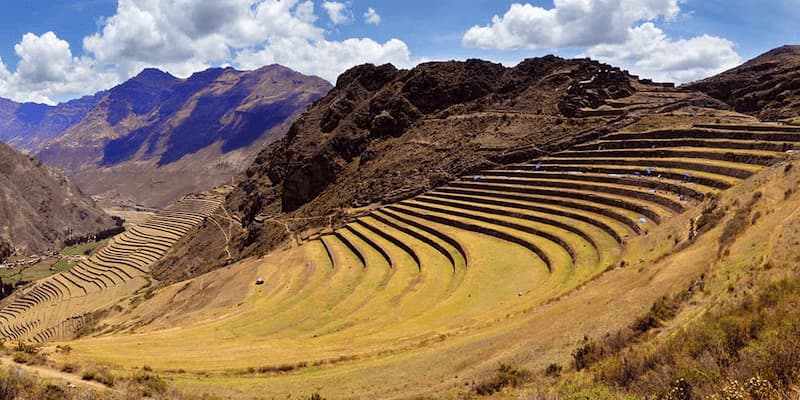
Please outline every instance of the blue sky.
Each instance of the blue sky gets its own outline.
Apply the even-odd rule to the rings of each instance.
[[[348,67],[365,62],[390,62],[407,68],[426,60],[483,58],[511,65],[527,57],[555,54],[566,57],[590,56],[660,80],[691,81],[722,71],[779,45],[800,43],[800,0],[733,1],[711,0],[566,0],[545,1],[453,0],[418,1],[362,0],[338,1],[316,0],[33,0],[25,1],[0,0],[0,96],[22,101],[58,102],[112,86],[150,66],[165,69],[180,77],[211,66],[228,65],[249,69],[276,62],[332,81]]]

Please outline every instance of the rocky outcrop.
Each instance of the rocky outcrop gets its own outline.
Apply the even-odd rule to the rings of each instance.
[[[566,60],[551,56],[525,61],[513,68],[479,60],[423,64],[409,71],[401,71],[390,65],[377,66],[369,65],[358,66],[346,72],[338,79],[336,88],[293,125],[284,140],[267,150],[268,155],[260,158],[248,175],[258,180],[267,175],[270,185],[280,185],[282,212],[295,211],[317,198],[355,162],[385,163],[390,168],[393,150],[382,153],[375,151],[379,143],[408,142],[443,135],[448,137],[436,140],[432,145],[458,142],[466,133],[462,127],[435,126],[447,132],[431,132],[435,123],[426,122],[446,119],[474,122],[482,125],[502,114],[506,122],[522,114],[556,117],[573,117],[579,108],[597,106],[607,99],[626,96],[633,92],[628,76],[618,69],[588,60]],[[521,136],[502,135],[507,142],[499,147],[532,143],[546,144],[552,137],[548,134],[561,130],[555,127],[542,126]],[[354,193],[356,198],[342,198],[339,207],[378,201],[384,193]],[[394,165],[395,173],[413,175],[411,166]],[[449,173],[458,173],[470,168],[436,165]],[[464,154],[469,159],[475,159],[470,166],[486,163],[488,159]],[[476,132],[478,143],[483,136],[496,136],[492,133]],[[501,137],[491,137],[494,142]]]
[[[730,105],[735,111],[752,115],[767,121],[796,118],[800,115],[800,46],[783,46],[763,54],[737,67],[710,78],[686,85],[684,88],[703,92]]]

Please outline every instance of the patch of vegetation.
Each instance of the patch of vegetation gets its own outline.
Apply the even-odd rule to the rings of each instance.
[[[518,387],[532,376],[529,371],[505,363],[501,363],[494,376],[489,380],[479,384],[473,389],[478,395],[487,396],[498,392],[507,387]]]
[[[695,237],[712,229],[725,217],[725,210],[719,208],[718,203],[715,199],[712,198],[709,204],[704,208],[702,213],[693,224],[690,234],[690,239]]]
[[[115,378],[113,374],[109,371],[107,367],[99,366],[91,366],[84,370],[81,376],[83,380],[94,381],[106,385],[106,386],[113,387],[115,383]]]
[[[77,245],[63,249],[60,253],[63,255],[67,256],[90,255],[95,249],[103,247],[107,242],[109,240],[103,240],[101,241],[97,241],[85,243]]]
[[[12,356],[13,361],[19,364],[36,365],[44,365],[47,361],[47,357],[40,352],[40,348],[36,345],[20,341],[17,343]]]
[[[140,397],[152,397],[165,394],[168,390],[168,385],[164,379],[157,375],[147,371],[143,371],[137,372],[130,379],[137,387]]]
[[[0,369],[0,399],[75,400],[122,400],[147,398],[161,400],[212,400],[218,398],[207,394],[199,395],[192,395],[179,392],[172,388],[161,378],[152,374],[144,373],[136,374],[129,378],[115,379],[114,391],[99,392],[85,387],[70,387],[47,382],[18,368]]]
[[[730,220],[726,224],[719,239],[719,245],[718,254],[721,254],[732,245],[735,240],[744,230],[748,226],[752,223],[755,223],[758,218],[753,218],[752,221],[750,216],[754,205],[762,196],[762,192],[756,191],[746,205],[738,210]]]
[[[51,269],[54,274],[66,271],[70,269],[79,263],[75,261],[70,261],[66,259],[59,259],[52,267]]]
[[[710,312],[685,330],[662,343],[645,345],[601,357],[590,369],[597,381],[626,391],[647,395],[659,393],[662,399],[718,398],[723,399],[770,399],[787,397],[800,376],[800,308],[800,282],[787,278],[758,288],[755,294],[747,295],[737,304]]]
[[[647,314],[639,318],[632,324],[631,329],[637,334],[643,334],[652,329],[661,327],[663,322],[673,319],[677,314],[682,306],[692,295],[696,289],[702,290],[704,285],[704,275],[699,280],[687,290],[684,290],[672,296],[663,296],[656,300]]]

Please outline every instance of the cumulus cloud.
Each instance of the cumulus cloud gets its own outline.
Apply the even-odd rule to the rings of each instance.
[[[14,46],[15,52],[20,58],[18,73],[21,78],[34,83],[53,82],[63,81],[66,76],[67,70],[72,63],[72,55],[69,44],[65,41],[60,39],[52,32],[47,32],[40,36],[30,33],[24,35],[21,42]]]
[[[412,64],[410,51],[403,41],[394,39],[381,43],[367,38],[332,41],[327,39],[325,29],[316,25],[318,17],[312,0],[225,0],[203,1],[143,0],[119,0],[115,14],[101,20],[98,31],[83,38],[82,56],[76,57],[69,44],[50,31],[39,36],[32,33],[26,34],[14,48],[19,59],[16,71],[9,71],[0,59],[0,96],[18,100],[50,103],[107,88],[133,76],[146,67],[156,67],[181,77],[212,66],[229,65],[239,68],[255,68],[272,63],[279,63],[307,74],[315,74],[331,81],[350,66],[366,62],[379,63],[391,62],[406,68]],[[341,15],[353,20],[348,3],[326,2],[321,4],[332,20]]]
[[[662,81],[686,82],[704,78],[739,65],[741,60],[735,49],[735,44],[727,39],[704,35],[688,39],[672,40],[650,21],[639,26],[629,29],[629,34],[625,42],[617,44],[602,44],[590,48],[587,53],[590,57],[625,67],[640,74]]]
[[[69,44],[52,32],[46,32],[40,36],[32,33],[27,33],[15,47],[15,52],[19,58],[17,69],[12,74],[0,61],[0,96],[9,97],[19,101],[29,101],[52,104],[55,97],[80,95],[103,89],[116,82],[117,78],[116,73],[110,73],[96,66],[92,59],[73,57]]]
[[[364,21],[368,24],[378,25],[381,21],[381,17],[375,9],[370,7],[363,15],[364,19]]]
[[[485,49],[516,50],[543,48],[552,49],[583,48],[590,57],[627,68],[636,73],[659,80],[683,82],[708,76],[738,64],[740,60],[733,43],[726,39],[707,35],[677,40],[668,37],[655,23],[673,19],[680,14],[680,0],[554,0],[554,7],[549,9],[528,4],[512,4],[507,12],[502,16],[495,15],[490,24],[473,26],[461,37],[464,46]]]
[[[392,39],[382,44],[367,38],[357,39],[353,38],[342,41],[331,41],[323,40],[312,42],[290,39],[283,39],[273,42],[270,47],[257,51],[244,51],[238,54],[235,63],[245,68],[254,68],[262,65],[276,63],[286,65],[291,65],[295,68],[325,78],[333,83],[341,72],[354,65],[353,60],[363,63],[383,64],[388,62],[400,67],[408,67],[413,64],[408,47],[405,43],[397,39]]]
[[[352,22],[352,14],[349,9],[347,4],[341,2],[333,1],[324,1],[321,6],[327,11],[329,18],[334,25],[345,24]]]
[[[679,13],[678,0],[554,0],[554,8],[548,9],[527,4],[512,4],[510,8],[502,17],[495,15],[490,26],[474,26],[467,31],[463,37],[464,46],[491,49],[531,49],[539,47],[555,48],[584,47],[604,43],[623,41],[627,34],[627,28],[640,21],[655,19],[662,16],[670,19]]]

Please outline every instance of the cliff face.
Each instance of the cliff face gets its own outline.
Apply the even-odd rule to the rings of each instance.
[[[267,251],[287,239],[287,226],[274,219],[289,221],[290,230],[298,231],[337,220],[349,209],[403,199],[447,182],[469,171],[531,158],[584,139],[603,129],[614,116],[581,117],[581,107],[597,107],[606,100],[627,96],[634,92],[635,80],[619,69],[586,59],[570,60],[550,56],[527,60],[512,68],[480,60],[426,63],[411,70],[399,70],[391,65],[364,65],[353,68],[340,76],[334,89],[316,103],[293,124],[285,137],[266,148],[237,180],[238,184],[225,203],[225,209],[240,216],[243,229],[232,238],[229,248],[238,258]],[[226,258],[214,227],[207,226],[185,242],[182,250],[156,268],[164,276],[183,273],[175,265],[185,256],[198,262],[186,262],[212,269]]]
[[[776,120],[798,118],[800,114],[800,46],[784,46],[765,53],[737,67],[713,77],[686,85],[686,88],[703,92],[730,105],[736,111],[752,115],[764,120]]]
[[[17,248],[28,254],[61,248],[64,240],[92,235],[116,227],[116,223],[87,196],[82,193],[72,182],[54,169],[43,165],[37,161],[12,149],[0,142],[0,260],[9,255],[12,249]]]

